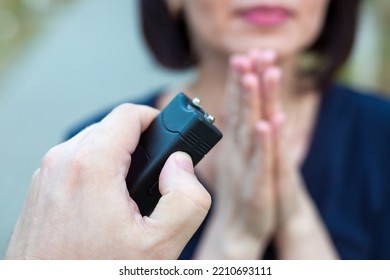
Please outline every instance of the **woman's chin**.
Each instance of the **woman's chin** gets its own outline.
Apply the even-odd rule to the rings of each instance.
[[[234,54],[246,53],[252,50],[270,50],[274,51],[279,59],[283,59],[290,58],[297,55],[298,51],[294,49],[290,49],[285,47],[286,46],[281,46],[278,44],[264,43],[252,42],[254,43],[240,45],[233,47],[229,48],[227,52],[229,55]]]

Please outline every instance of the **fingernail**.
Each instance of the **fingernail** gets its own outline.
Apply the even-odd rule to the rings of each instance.
[[[259,132],[263,133],[267,133],[270,129],[270,127],[268,123],[264,121],[258,121],[256,124],[256,128]]]
[[[180,168],[185,170],[191,173],[194,173],[193,165],[191,157],[187,154],[183,152],[177,152],[175,155],[175,161]]]
[[[230,59],[230,67],[235,74],[240,75],[241,75],[247,71],[250,67],[250,63],[248,59],[242,55],[232,55]]]
[[[258,82],[257,77],[257,76],[251,73],[247,74],[245,74],[242,79],[242,85],[245,93],[251,93],[255,87],[256,87]]]

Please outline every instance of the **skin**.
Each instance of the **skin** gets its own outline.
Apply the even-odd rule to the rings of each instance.
[[[156,208],[150,217],[142,217],[135,202],[128,195],[125,179],[131,162],[131,154],[136,148],[141,132],[145,130],[159,112],[149,107],[126,104],[118,107],[99,123],[89,127],[70,140],[51,149],[44,157],[40,167],[35,173],[22,211],[15,228],[7,253],[7,259],[176,259],[185,245],[201,223],[208,211],[211,201],[208,193],[194,176],[191,159],[187,154],[179,152],[172,155],[167,161],[160,175],[159,185],[162,196]]]
[[[249,1],[252,3],[278,5],[289,9],[292,16],[280,25],[267,27],[250,24],[238,16],[238,11],[249,2],[242,0],[196,0],[165,0],[172,11],[183,10],[188,23],[193,45],[200,60],[197,79],[186,87],[187,94],[201,98],[208,111],[217,116],[217,126],[223,130],[224,139],[199,166],[198,172],[208,184],[215,195],[215,209],[196,253],[198,259],[255,259],[261,257],[271,239],[275,240],[278,257],[284,259],[336,259],[337,254],[327,231],[313,202],[307,192],[299,170],[308,150],[319,104],[319,94],[316,88],[308,88],[304,92],[295,90],[303,80],[296,75],[299,58],[318,36],[323,24],[328,4],[327,0],[314,1],[308,0],[285,1]],[[174,90],[160,99],[160,106],[166,105]]]

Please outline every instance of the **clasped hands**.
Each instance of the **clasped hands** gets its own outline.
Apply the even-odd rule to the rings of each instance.
[[[232,56],[230,60],[230,73],[227,88],[226,105],[222,114],[224,137],[219,148],[216,164],[216,190],[214,212],[211,218],[211,225],[206,232],[203,246],[198,252],[199,258],[236,259],[254,259],[262,256],[271,239],[275,239],[279,258],[311,258],[311,249],[306,249],[301,243],[311,235],[318,233],[328,239],[321,221],[314,205],[308,195],[299,171],[298,161],[294,159],[290,149],[287,132],[288,118],[282,108],[281,95],[282,74],[278,64],[276,52],[252,50],[246,54]]]

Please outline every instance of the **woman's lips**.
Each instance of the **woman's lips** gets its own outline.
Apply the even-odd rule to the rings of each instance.
[[[283,23],[288,20],[291,16],[291,12],[285,8],[277,7],[257,7],[255,8],[247,9],[240,12],[240,17],[246,21],[252,24],[265,27],[270,27],[279,25]]]

